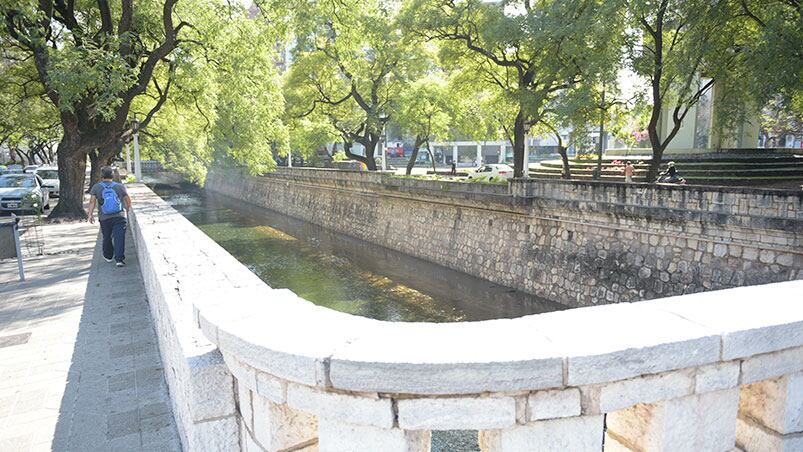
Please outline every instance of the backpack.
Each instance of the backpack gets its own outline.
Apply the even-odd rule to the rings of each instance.
[[[109,215],[118,213],[122,211],[122,204],[117,193],[113,188],[115,184],[114,182],[107,184],[102,182],[99,184],[103,187],[102,198],[102,202],[100,208],[100,212],[105,215]]]

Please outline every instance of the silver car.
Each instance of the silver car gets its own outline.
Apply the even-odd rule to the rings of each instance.
[[[0,211],[20,213],[25,212],[43,213],[45,209],[49,208],[49,190],[43,187],[42,181],[40,177],[34,174],[26,174],[8,174],[0,176]]]

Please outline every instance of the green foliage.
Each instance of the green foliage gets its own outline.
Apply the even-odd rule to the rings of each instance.
[[[205,17],[201,31],[210,41],[208,47],[195,47],[192,54],[177,58],[172,73],[166,69],[155,75],[163,88],[172,79],[170,100],[149,125],[143,135],[143,149],[147,156],[162,161],[167,168],[185,174],[193,181],[203,182],[207,169],[213,164],[247,166],[253,174],[263,172],[275,166],[272,156],[273,150],[284,156],[289,148],[288,129],[283,121],[284,107],[280,78],[274,63],[276,56],[274,31],[268,24],[250,19],[244,7],[218,5],[204,10]],[[150,96],[143,96],[132,110],[141,118],[151,109],[156,93],[154,84],[149,92]]]
[[[343,150],[339,150],[332,155],[332,160],[335,162],[340,162],[348,160],[348,158]]]

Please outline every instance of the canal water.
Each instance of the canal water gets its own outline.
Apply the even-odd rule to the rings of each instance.
[[[313,303],[343,312],[382,320],[399,321],[454,322],[516,317],[564,309],[562,305],[502,286],[379,246],[346,236],[321,227],[228,197],[204,191],[192,185],[155,183],[151,185],[157,194],[272,287],[289,289]],[[433,431],[432,452],[474,452],[479,450],[476,431]]]
[[[190,185],[154,184],[154,191],[273,288],[287,288],[313,303],[340,311],[381,320],[442,322],[471,321],[499,318],[510,318],[562,309],[561,305],[382,247],[330,231],[324,228],[228,197],[204,191]]]

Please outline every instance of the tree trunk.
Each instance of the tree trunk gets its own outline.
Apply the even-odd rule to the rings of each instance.
[[[70,143],[71,139],[65,136],[60,143],[57,153],[57,160],[59,169],[60,189],[59,201],[48,218],[57,218],[71,220],[82,220],[87,218],[83,203],[86,162],[86,152]]]
[[[412,170],[415,164],[418,154],[420,146],[423,144],[424,140],[420,136],[416,136],[416,137],[412,152],[406,167],[406,175],[411,175]]]
[[[365,148],[365,163],[369,171],[376,171],[377,169],[376,161],[374,156],[377,146],[379,142],[379,135],[374,136],[372,135],[366,140],[361,142]]]
[[[116,140],[106,146],[93,152],[89,152],[90,162],[90,172],[89,189],[100,180],[101,169],[105,166],[110,166],[115,156],[117,156],[122,149],[122,143]]]
[[[430,147],[430,143],[428,138],[426,141],[427,152],[428,151],[431,161],[433,172],[433,174],[437,175],[435,156],[433,152]]]
[[[647,127],[652,150],[652,156],[646,177],[646,182],[654,182],[657,178],[659,171],[662,158],[663,149],[662,148],[659,135],[657,130],[658,116],[654,116],[654,122],[652,117]]]
[[[89,182],[87,188],[87,194],[91,189],[100,179],[100,174],[102,165],[100,162],[100,150],[93,150],[88,153],[89,158],[90,162],[90,167]]]
[[[561,157],[563,169],[562,179],[571,179],[571,172],[567,154],[567,149],[559,143],[558,150]]]
[[[526,131],[524,115],[521,107],[515,119],[513,131],[514,172],[514,177],[519,178],[524,177],[525,171],[529,172],[528,162],[525,163],[525,149]]]

